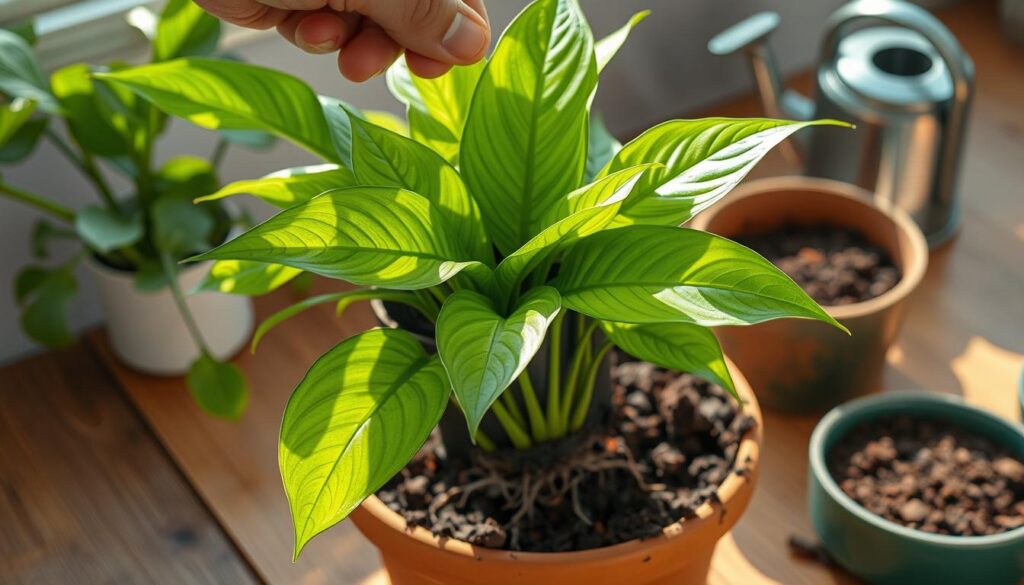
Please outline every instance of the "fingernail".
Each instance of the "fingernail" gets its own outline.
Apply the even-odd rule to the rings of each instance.
[[[338,50],[337,41],[334,39],[329,39],[318,43],[301,42],[303,50],[310,53],[323,54],[334,52]]]
[[[486,33],[482,26],[474,19],[465,15],[462,11],[470,9],[463,5],[457,13],[454,20],[442,40],[442,45],[454,58],[466,60],[474,58],[482,52],[487,38]]]

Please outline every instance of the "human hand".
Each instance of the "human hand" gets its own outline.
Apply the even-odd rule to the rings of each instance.
[[[417,76],[431,78],[442,75],[453,66],[474,63],[484,56],[490,41],[490,29],[483,0],[195,0],[197,4],[218,18],[243,27],[258,29],[276,28],[283,37],[307,52],[319,54],[339,52],[339,70],[347,79],[362,82],[384,72],[404,50],[410,70]]]

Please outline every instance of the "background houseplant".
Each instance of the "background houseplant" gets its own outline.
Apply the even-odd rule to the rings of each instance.
[[[166,116],[132,93],[94,78],[95,73],[126,68],[122,62],[100,67],[78,64],[63,67],[46,80],[30,46],[31,34],[0,30],[0,163],[16,163],[27,157],[42,139],[51,141],[82,173],[98,195],[98,202],[77,211],[0,179],[0,195],[33,207],[47,216],[37,223],[32,241],[39,261],[47,260],[53,240],[75,240],[82,249],[54,267],[41,262],[24,268],[15,281],[16,297],[22,308],[21,326],[33,340],[55,346],[71,342],[66,316],[68,303],[78,287],[72,270],[83,260],[92,268],[106,302],[114,348],[129,365],[163,374],[188,370],[188,384],[201,407],[225,418],[239,416],[245,404],[245,382],[237,368],[217,361],[243,344],[251,323],[251,310],[246,302],[232,299],[186,301],[183,283],[194,283],[201,275],[178,268],[179,259],[221,242],[229,235],[233,220],[221,204],[192,205],[191,198],[217,189],[216,167],[231,141],[258,147],[269,144],[271,136],[258,133],[225,134],[211,161],[191,156],[178,156],[157,167],[153,164],[156,144],[166,128]],[[170,0],[151,31],[153,63],[190,55],[208,55],[216,51],[221,25],[188,0]],[[105,170],[112,170],[132,182],[132,191],[126,196],[116,193]],[[147,329],[155,312],[172,319]],[[67,140],[53,128],[59,119],[66,127]],[[166,357],[175,354],[178,364]]]
[[[398,64],[391,74],[392,89],[409,107],[409,139],[369,122],[343,104],[318,96],[293,77],[249,65],[188,59],[106,74],[103,78],[130,88],[165,110],[210,128],[272,130],[328,160],[329,167],[293,169],[259,180],[230,185],[203,201],[249,192],[286,210],[240,237],[196,258],[232,262],[253,285],[269,289],[302,269],[365,287],[311,299],[271,318],[260,331],[312,304],[378,298],[411,306],[437,325],[438,355],[432,356],[406,331],[377,329],[349,338],[319,359],[297,389],[286,411],[281,438],[281,464],[296,526],[296,555],[314,535],[341,520],[409,461],[439,420],[452,392],[466,416],[470,433],[484,450],[523,448],[580,432],[591,406],[597,367],[613,345],[666,367],[697,372],[731,390],[732,382],[716,340],[705,326],[754,323],[790,315],[836,323],[782,273],[746,248],[709,234],[676,227],[726,194],[770,148],[807,123],[722,119],[668,122],[652,129],[618,151],[605,135],[589,131],[589,109],[600,69],[611,59],[639,18],[597,44],[574,0],[539,0],[512,22],[487,64],[458,69],[437,80],[412,79]],[[521,375],[547,339],[549,364],[544,385]],[[478,425],[490,411],[498,419],[502,436],[481,435]],[[568,333],[563,326],[568,314],[579,324]],[[572,357],[562,363],[563,345]]]

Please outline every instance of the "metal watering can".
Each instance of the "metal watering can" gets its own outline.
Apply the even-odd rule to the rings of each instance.
[[[855,132],[826,128],[810,128],[797,135],[806,139],[796,145],[808,175],[830,178],[863,186],[879,199],[900,206],[916,220],[933,248],[955,234],[961,218],[957,189],[957,177],[973,88],[974,64],[948,29],[926,10],[907,2],[891,0],[857,0],[844,5],[827,19],[815,81],[815,101],[783,88],[780,74],[767,39],[780,23],[777,13],[758,13],[709,40],[708,49],[717,56],[743,52],[749,59],[767,116],[795,119],[834,118],[856,124]]]

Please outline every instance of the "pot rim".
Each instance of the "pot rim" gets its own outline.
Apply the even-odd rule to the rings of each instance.
[[[809,468],[826,493],[845,510],[876,528],[892,535],[940,547],[962,549],[982,549],[1024,539],[1024,526],[995,535],[975,536],[959,536],[934,534],[906,527],[873,514],[842,491],[828,470],[825,460],[825,440],[833,434],[836,426],[840,421],[865,414],[865,419],[913,411],[913,406],[923,403],[937,405],[953,415],[966,412],[987,422],[1004,427],[1009,431],[1018,435],[1024,444],[1024,426],[1009,421],[978,407],[968,404],[960,397],[947,394],[938,394],[921,390],[898,390],[860,398],[834,407],[816,425],[811,436],[808,450]]]
[[[904,256],[905,260],[900,281],[893,288],[878,296],[858,303],[823,308],[829,315],[838,320],[857,318],[880,312],[901,302],[915,290],[923,279],[928,268],[929,250],[924,235],[911,217],[904,211],[892,205],[875,200],[870,192],[858,186],[836,180],[799,176],[781,176],[754,180],[740,185],[727,197],[716,205],[701,213],[693,220],[693,227],[706,231],[709,224],[721,210],[738,201],[776,191],[817,191],[824,194],[848,199],[871,209],[891,222],[897,231],[905,236],[910,245]]]
[[[443,552],[482,561],[513,561],[519,563],[549,564],[553,562],[578,563],[607,560],[611,557],[627,557],[652,548],[666,546],[676,539],[703,529],[720,527],[723,523],[722,512],[741,490],[752,490],[760,464],[760,451],[763,440],[763,416],[753,391],[746,379],[733,362],[726,357],[726,361],[738,392],[744,401],[742,408],[757,421],[756,427],[746,434],[737,450],[732,469],[717,491],[721,504],[717,507],[707,500],[697,508],[695,517],[681,519],[663,529],[660,535],[642,540],[636,539],[605,547],[564,553],[510,551],[480,547],[452,538],[434,536],[430,530],[419,526],[409,529],[403,517],[389,508],[374,493],[362,503],[361,507],[378,521],[406,537]],[[744,476],[736,473],[736,462],[749,460]],[[733,524],[740,514],[730,514]]]

